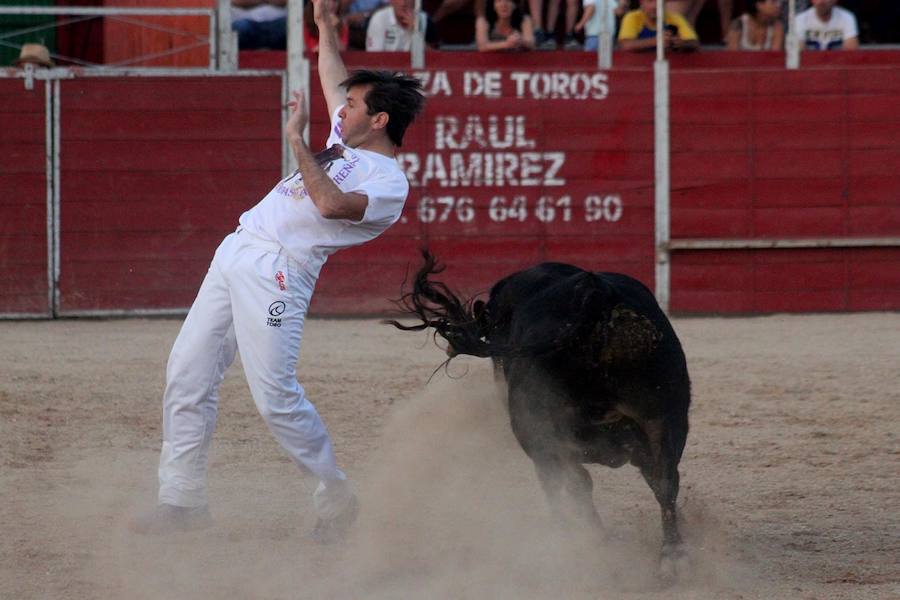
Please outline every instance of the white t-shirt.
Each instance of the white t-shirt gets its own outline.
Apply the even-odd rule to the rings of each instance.
[[[412,29],[408,30],[399,25],[392,7],[386,6],[376,11],[371,17],[367,28],[366,41],[366,51],[409,51],[411,47],[412,35]],[[427,15],[423,12],[419,12],[419,23],[420,31],[425,32],[427,25]]]
[[[828,50],[841,48],[845,40],[858,37],[858,29],[855,16],[848,10],[835,6],[832,10],[831,17],[828,22],[822,22],[816,14],[814,8],[810,8],[796,15],[796,35],[807,50]]]
[[[256,237],[279,242],[289,255],[313,274],[317,274],[329,256],[340,249],[361,244],[375,238],[399,219],[409,190],[408,180],[395,159],[372,151],[343,147],[337,108],[332,117],[332,130],[326,144],[327,149],[316,155],[325,170],[342,191],[360,193],[368,196],[368,205],[360,222],[341,219],[324,219],[309,196],[298,171],[282,180],[255,206],[241,215],[239,221],[242,228]]]
[[[589,21],[585,24],[584,31],[586,36],[598,36],[601,28],[601,8],[602,0],[583,0],[583,5],[585,8],[590,5],[594,6],[594,13]],[[616,23],[615,16],[615,11],[619,0],[606,0],[607,10],[606,18],[607,20],[607,26],[610,36],[615,36]]]
[[[239,20],[248,20],[256,22],[265,22],[287,17],[287,10],[284,6],[279,6],[263,3],[251,8],[231,7],[231,18],[232,22]]]

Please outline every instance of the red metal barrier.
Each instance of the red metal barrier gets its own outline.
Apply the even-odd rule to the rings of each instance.
[[[748,72],[674,71],[672,77],[672,238],[727,238],[728,239],[859,238],[900,235],[900,112],[900,74],[896,66],[839,66],[827,69],[793,71],[761,69]],[[900,247],[871,248],[717,251],[713,253],[677,252],[672,261],[672,310],[682,312],[746,312],[900,309]]]
[[[417,248],[426,244],[451,266],[446,280],[467,295],[486,290],[500,275],[544,259],[631,274],[654,287],[654,189],[652,56],[616,57],[616,69],[597,73],[593,56],[560,52],[521,57],[431,53],[423,77],[430,99],[424,115],[411,127],[399,156],[413,186],[402,221],[375,242],[336,254],[324,268],[311,311],[320,315],[376,313],[389,308],[409,268],[418,265]],[[81,78],[61,81],[59,314],[184,309],[190,304],[218,241],[236,225],[239,214],[260,200],[281,175],[281,77]],[[840,57],[833,66],[808,66],[826,59],[804,55],[804,70],[787,73],[772,54],[760,54],[758,67],[749,67],[752,55],[723,53],[674,58],[672,74],[672,241],[891,238],[900,238],[900,69],[900,51]],[[695,250],[675,245],[671,258],[671,308],[678,312],[747,312],[900,309],[900,250],[897,246],[760,249],[752,244],[736,249]],[[24,97],[21,81],[0,80],[2,103],[4,161],[0,175],[0,209],[5,211],[0,277],[9,282],[0,293],[0,313],[47,311],[46,183],[44,177],[43,92]],[[327,118],[315,71],[312,76],[312,145],[325,141]],[[351,66],[405,67],[408,55],[348,54]]]
[[[219,240],[235,227],[240,214],[260,199],[280,177],[281,77],[93,78],[61,82],[61,117],[60,314],[139,309],[181,309],[191,304]]]
[[[647,56],[617,56],[617,67],[591,85],[590,57],[567,55],[566,66],[542,53],[532,69],[519,69],[510,58],[476,56],[479,67],[468,64],[457,55],[428,57],[427,87],[433,92],[425,115],[401,156],[413,185],[404,223],[372,245],[338,254],[323,273],[316,309],[322,312],[375,311],[384,305],[385,283],[401,280],[416,244],[426,243],[453,266],[446,278],[467,294],[484,290],[500,275],[541,260],[567,260],[590,268],[627,272],[653,286],[653,149],[652,74]],[[886,52],[880,59],[895,66],[873,66],[872,54],[836,61],[840,64],[789,72],[780,67],[781,54],[762,54],[759,68],[746,68],[759,55],[722,53],[674,59],[671,82],[672,238],[770,239],[893,236],[900,234],[900,118],[893,108],[900,100],[899,52]],[[900,308],[898,247],[771,250],[676,251],[672,257],[672,310],[679,312],[738,312],[875,310]],[[472,120],[475,131],[521,123],[525,145],[563,157],[556,186],[504,182],[474,186],[457,185],[449,164],[454,153],[468,166],[474,153],[505,153],[494,139],[463,141],[464,125]],[[540,198],[571,198],[570,219],[541,219],[536,215]],[[589,197],[613,202],[605,218],[586,219],[583,202]],[[373,67],[384,61],[401,67],[406,57],[379,55],[362,64]],[[510,199],[524,197],[527,216],[510,207]],[[502,197],[495,216],[507,213],[504,222],[491,218],[491,202]],[[804,55],[804,62],[828,65],[823,58]],[[326,134],[321,121],[313,129],[317,140]],[[447,140],[448,127],[458,132]],[[353,282],[363,282],[354,295]]]
[[[48,277],[47,207],[48,203],[46,143],[47,132],[45,118],[46,95],[45,82],[35,81],[33,90],[26,90],[23,79],[0,79],[0,181],[0,314],[26,316],[47,316],[51,314]]]

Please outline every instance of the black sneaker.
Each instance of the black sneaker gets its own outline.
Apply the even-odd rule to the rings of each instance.
[[[554,37],[550,36],[545,38],[542,42],[538,43],[536,41],[536,48],[540,50],[557,50],[557,42]]]
[[[563,45],[564,50],[581,50],[581,44],[577,40],[574,34],[570,33],[566,34]]]
[[[346,508],[337,516],[332,519],[327,519],[319,518],[310,536],[317,542],[324,544],[331,544],[344,540],[347,536],[351,527],[356,520],[359,510],[359,504],[355,495],[352,495]]]
[[[154,510],[136,517],[129,523],[128,528],[134,533],[146,535],[157,535],[205,529],[213,525],[208,506],[192,507],[184,507],[165,504],[160,504]]]

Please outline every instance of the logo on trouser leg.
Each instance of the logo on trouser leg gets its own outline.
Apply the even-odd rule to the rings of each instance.
[[[286,291],[285,277],[283,271],[278,271],[275,275],[275,279],[277,283],[280,290],[282,291]]]
[[[268,311],[270,316],[267,320],[267,325],[271,327],[281,327],[281,323],[282,319],[280,317],[284,312],[286,308],[286,304],[282,301],[275,301],[269,306]]]

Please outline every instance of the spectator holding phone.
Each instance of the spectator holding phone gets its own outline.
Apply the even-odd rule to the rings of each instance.
[[[653,50],[656,46],[656,35],[657,0],[640,0],[640,8],[626,13],[622,20],[618,38],[620,46],[623,50],[637,52]],[[684,17],[677,13],[666,10],[664,14],[664,45],[667,50],[682,51],[691,51],[699,48],[699,41],[696,33]]]

